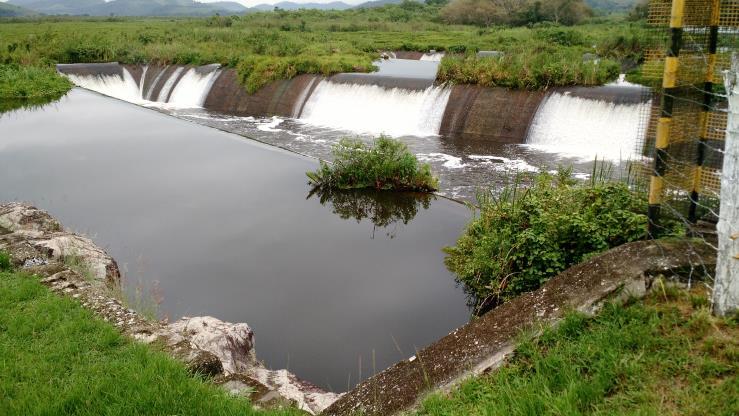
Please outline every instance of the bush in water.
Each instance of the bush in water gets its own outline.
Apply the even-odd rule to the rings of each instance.
[[[357,139],[342,139],[333,149],[334,163],[330,165],[322,160],[318,171],[306,172],[311,184],[317,187],[321,187],[341,189],[351,189],[372,188],[380,190],[391,190],[431,192],[438,188],[438,179],[434,177],[428,164],[419,164],[417,159],[402,142],[381,135],[371,146]]]
[[[646,201],[628,189],[626,184],[594,180],[589,184],[578,183],[570,176],[571,170],[562,170],[556,175],[545,173],[538,174],[528,188],[519,183],[507,188],[497,197],[488,193],[479,195],[479,214],[467,227],[454,246],[445,248],[447,255],[445,262],[475,301],[478,312],[483,312],[519,294],[536,289],[553,276],[597,253],[624,243],[646,238]]]

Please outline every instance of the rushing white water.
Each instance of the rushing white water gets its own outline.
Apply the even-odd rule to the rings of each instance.
[[[430,61],[439,62],[445,55],[445,53],[441,53],[437,52],[438,53],[427,53],[423,54],[420,58],[421,61]]]
[[[67,77],[76,85],[91,90],[96,91],[109,96],[134,103],[142,103],[139,87],[127,68],[122,68],[122,77],[118,75],[98,75],[94,76],[67,74]]]
[[[385,134],[396,137],[403,136],[430,136],[438,134],[450,93],[450,88],[432,86],[419,91],[397,88],[389,89],[373,85],[341,84],[324,80],[319,83],[305,104],[300,119],[311,124],[359,133],[376,134]]]
[[[292,117],[297,119],[298,117],[299,119],[305,102],[308,97],[308,95],[311,91],[313,85],[318,78],[315,76],[303,90],[298,98],[294,104],[292,112]]]
[[[164,85],[160,91],[156,101],[161,102],[167,102],[171,91],[178,79],[180,75],[184,69],[183,67],[178,67],[173,72],[167,80]]]
[[[593,161],[596,157],[614,162],[626,161],[634,156],[639,138],[640,115],[649,110],[650,103],[632,104],[615,104],[602,101],[585,99],[559,93],[552,93],[540,106],[529,130],[527,145],[538,150],[563,156],[576,158],[584,162]]]
[[[198,69],[192,68],[182,75],[185,67],[178,67],[169,76],[157,97],[158,101],[150,101],[153,93],[165,73],[166,69],[161,70],[150,84],[146,93],[144,89],[149,68],[147,65],[143,69],[140,83],[137,83],[126,67],[121,67],[122,75],[87,75],[65,74],[71,81],[78,86],[95,91],[116,98],[138,104],[172,108],[197,108],[202,107],[213,85],[220,73],[218,64],[212,66]]]
[[[177,83],[172,92],[167,103],[172,106],[189,108],[202,107],[212,86],[220,72],[218,69],[205,73],[201,73],[194,68],[190,68]]]
[[[165,72],[166,72],[169,67],[168,66],[159,71],[159,72],[152,82],[151,83],[145,96],[141,95],[147,100],[152,102],[152,97],[154,89],[155,89],[156,85],[158,85]],[[144,82],[142,77],[142,81],[141,83],[143,89]]]

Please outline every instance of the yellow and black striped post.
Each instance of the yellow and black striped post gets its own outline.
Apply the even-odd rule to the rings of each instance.
[[[670,23],[670,44],[667,50],[664,66],[662,91],[661,112],[656,131],[654,167],[650,181],[648,217],[649,221],[648,229],[649,235],[653,237],[657,235],[659,227],[659,216],[663,195],[664,179],[667,169],[667,149],[669,145],[675,95],[677,84],[678,60],[682,44],[683,26],[683,17],[685,0],[672,0]]]
[[[695,162],[696,164],[692,181],[688,219],[690,223],[696,223],[697,219],[697,208],[701,185],[701,181],[706,154],[706,149],[708,138],[708,124],[710,112],[713,110],[713,91],[718,35],[720,12],[720,0],[712,0],[711,5],[711,11],[708,54],[707,61],[707,68],[704,88],[702,108],[699,121],[700,123],[700,135],[698,143],[697,154]]]

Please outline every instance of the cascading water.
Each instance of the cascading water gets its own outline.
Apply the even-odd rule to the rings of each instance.
[[[73,73],[65,73],[75,85],[98,92],[106,95],[134,103],[150,106],[163,106],[175,108],[195,108],[202,107],[213,85],[220,73],[219,65],[210,65],[205,67],[187,69],[183,76],[184,67],[179,67],[172,71],[161,88],[156,101],[151,100],[152,95],[161,81],[167,69],[165,68],[158,72],[156,76],[145,92],[146,76],[151,72],[148,66],[143,67],[140,83],[137,83],[126,67],[120,67],[121,75],[102,74],[90,75],[81,75]]]
[[[596,158],[616,162],[625,161],[635,156],[639,137],[640,116],[649,110],[650,103],[630,104],[616,104],[598,100],[591,100],[560,93],[552,93],[541,105],[530,127],[526,143],[529,147],[545,152],[578,159],[584,162],[592,161]]]
[[[144,101],[141,96],[139,87],[130,73],[126,68],[122,68],[122,77],[118,75],[107,75],[103,74],[90,76],[86,75],[66,74],[75,85],[126,101],[137,103],[141,103]]]
[[[421,61],[429,61],[440,62],[445,55],[445,53],[441,53],[438,52],[434,53],[427,53],[423,54],[420,58]]]
[[[190,108],[197,107],[202,107],[213,84],[219,74],[219,70],[217,69],[204,73],[200,72],[194,68],[190,68],[177,83],[168,100],[168,104],[177,107],[186,107]]]
[[[385,134],[396,137],[403,136],[430,136],[438,134],[451,89],[443,87],[432,86],[420,91],[398,88],[389,89],[374,85],[343,84],[322,80],[305,103],[300,119],[310,124],[361,133],[374,134]]]
[[[169,77],[160,91],[156,101],[161,102],[168,102],[172,89],[179,78],[184,69],[183,67],[177,67],[174,71]]]

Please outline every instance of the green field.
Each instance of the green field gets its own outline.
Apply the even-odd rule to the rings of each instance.
[[[242,81],[249,91],[254,91],[273,80],[290,78],[301,73],[331,74],[340,72],[373,70],[372,61],[378,58],[381,51],[448,51],[438,78],[442,82],[505,86],[515,88],[540,89],[558,85],[597,85],[614,79],[620,71],[635,66],[641,58],[642,23],[611,19],[590,20],[575,26],[561,26],[545,22],[523,27],[455,25],[446,23],[440,18],[440,7],[417,4],[411,8],[403,5],[341,11],[300,10],[250,14],[242,16],[199,18],[69,18],[55,17],[0,20],[0,64],[48,67],[57,63],[80,63],[117,61],[122,63],[203,64],[217,63],[238,69]],[[475,51],[494,50],[504,52],[501,58],[475,58]],[[582,60],[586,52],[601,57],[600,62]]]

